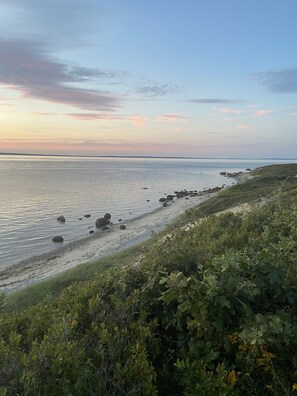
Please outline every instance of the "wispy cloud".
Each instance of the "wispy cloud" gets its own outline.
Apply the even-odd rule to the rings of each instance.
[[[57,113],[45,112],[36,111],[32,112],[33,115],[40,116],[49,116],[54,115]]]
[[[228,107],[224,108],[222,108],[221,107],[220,112],[230,114],[239,114],[244,113],[242,112],[244,111],[235,109]]]
[[[289,68],[272,70],[261,73],[255,75],[255,78],[259,81],[257,82],[267,90],[273,93],[297,93],[297,67]]]
[[[131,116],[127,118],[131,121],[132,121],[135,126],[140,127],[144,126],[148,120],[148,118],[147,117],[137,116]]]
[[[167,123],[167,122],[171,123],[179,121],[182,121],[187,119],[187,117],[178,115],[176,114],[166,114],[156,117],[156,121],[163,123],[161,122]]]
[[[120,140],[106,141],[102,141],[102,139],[62,139],[35,139],[30,140],[26,139],[3,139],[1,142],[1,149],[8,151],[14,150],[17,152],[23,152],[27,150],[31,152],[35,152],[39,153],[43,151],[58,153],[76,152],[96,155],[101,154],[113,154],[118,153],[135,154],[135,150],[139,153],[145,154],[150,152],[153,154],[164,151],[164,152],[178,149],[181,145],[170,143],[145,143],[132,141],[130,142]]]
[[[261,110],[256,111],[254,114],[255,117],[261,117],[272,113],[276,111],[274,110],[261,109]]]
[[[201,104],[237,104],[244,103],[247,101],[240,99],[232,99],[206,98],[203,98],[199,99],[190,99],[189,102]]]
[[[120,80],[130,74],[128,71],[114,70],[99,70],[95,68],[88,68],[77,66],[70,66],[68,72],[69,76],[74,79],[73,80],[82,82],[96,80],[100,80],[98,81],[103,82],[106,80],[113,80],[113,85],[115,80]]]
[[[236,125],[236,128],[239,129],[247,129],[250,127],[248,125],[244,124],[243,124]]]
[[[9,102],[12,99],[5,97],[0,97],[0,106],[5,107],[12,107],[13,105],[13,104]]]
[[[132,122],[135,126],[140,127],[144,126],[150,118],[138,115],[116,115],[108,113],[103,114],[101,113],[65,113],[66,116],[82,121],[95,121],[99,120],[109,122],[119,120],[123,121]]]
[[[148,82],[143,82],[145,83],[139,83],[138,87],[136,89],[136,94],[138,94],[147,98],[151,98],[160,97],[168,95],[177,94],[181,93],[183,89],[180,86],[176,85],[164,84]]]
[[[77,120],[88,121],[102,120],[105,121],[124,120],[127,120],[128,118],[127,116],[115,115],[113,115],[109,113],[101,114],[103,113],[64,113],[64,115],[73,118]]]
[[[119,108],[119,99],[113,95],[107,92],[73,87],[71,84],[83,81],[92,77],[100,75],[100,71],[78,67],[72,68],[49,55],[36,43],[25,41],[8,41],[0,40],[0,84],[13,88],[20,92],[25,96],[29,97],[76,107],[81,109],[97,111],[111,111]]]

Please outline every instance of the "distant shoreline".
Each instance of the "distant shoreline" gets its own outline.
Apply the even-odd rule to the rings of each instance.
[[[152,156],[146,155],[148,156],[140,155],[90,155],[68,154],[52,154],[30,153],[16,153],[12,152],[10,153],[0,152],[0,156],[22,156],[43,157],[47,157],[84,158],[125,158],[130,159],[137,158],[142,159],[140,158],[147,159],[172,159],[207,160],[236,160],[245,161],[243,160],[252,161],[283,161],[281,160],[288,161],[296,161],[297,158],[281,158],[283,157],[278,158],[270,157],[266,158],[256,157],[257,158],[241,157],[197,157],[175,156]]]

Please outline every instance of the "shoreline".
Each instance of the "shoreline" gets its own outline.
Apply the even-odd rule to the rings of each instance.
[[[188,209],[196,207],[216,195],[219,192],[206,192],[201,196],[183,197],[167,203],[166,207],[161,206],[153,211],[122,223],[127,227],[123,230],[120,229],[120,224],[112,224],[107,231],[96,233],[87,237],[73,241],[55,250],[25,259],[6,268],[0,271],[0,292],[11,293],[25,287],[55,276],[69,269],[85,263],[92,263],[103,257],[119,252],[143,242],[158,233],[164,230],[166,226],[170,224]],[[248,172],[240,172],[236,177],[232,177],[238,185],[253,177]]]
[[[120,230],[120,224],[112,224],[108,230],[68,243],[64,246],[55,250],[25,259],[0,271],[0,292],[10,293],[59,274],[78,265],[89,262],[94,262],[102,257],[108,256],[136,245],[148,239],[155,234],[161,232],[168,225],[188,209],[195,207],[209,199],[217,193],[208,193],[202,196],[180,198],[173,201],[165,207],[161,206],[152,212],[145,214],[122,223],[126,225],[126,230]]]

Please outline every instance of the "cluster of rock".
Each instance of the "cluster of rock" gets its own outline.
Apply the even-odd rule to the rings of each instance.
[[[223,171],[219,173],[221,174],[220,175],[230,178],[235,178],[240,176],[244,174],[245,173],[241,171],[237,172],[229,172]],[[245,172],[251,172],[252,170],[253,169],[247,168],[246,168]]]
[[[111,214],[109,213],[107,213],[103,216],[105,217],[98,218],[95,223],[96,227],[98,228],[102,228],[106,227],[110,224]]]
[[[110,225],[114,224],[110,221],[111,217],[111,213],[105,213],[104,217],[98,218],[95,222],[95,224],[96,228],[100,229],[103,231],[108,230],[110,226]],[[56,243],[61,243],[65,240],[64,239],[61,235],[57,235],[52,238],[52,241]],[[66,221],[65,217],[62,215],[57,218],[57,221],[61,223],[65,223]],[[122,224],[118,227],[122,230],[126,230],[126,225]],[[90,214],[87,214],[82,217],[78,219],[81,220],[83,219],[83,217],[88,218],[92,217],[91,216]],[[89,230],[89,234],[94,234],[95,232],[93,229]],[[93,228],[93,226],[89,226],[88,229]],[[117,221],[122,222],[122,218]]]
[[[164,202],[173,201],[173,200],[175,196],[175,195],[168,194],[166,197],[163,197],[159,199],[159,202]]]
[[[232,173],[223,171],[219,173],[221,174],[220,175],[230,178],[235,178],[242,175],[243,173],[242,171],[238,172],[234,172]]]
[[[179,191],[175,191],[173,195],[170,194],[165,197],[160,197],[159,202],[163,203],[163,206],[167,206],[167,203],[174,200],[174,198],[178,198],[177,199],[186,197],[186,199],[190,197],[204,196],[204,195],[217,192],[221,190],[226,186],[224,184],[223,186],[219,186],[212,188],[202,190],[204,191],[192,190],[186,190],[186,189]]]

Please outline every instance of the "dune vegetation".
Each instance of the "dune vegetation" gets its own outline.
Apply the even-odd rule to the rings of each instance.
[[[213,198],[196,208],[189,211],[164,232],[142,245],[92,264],[85,265],[38,285],[0,299],[0,395],[188,395],[294,395],[297,390],[297,165],[276,165],[254,170],[252,179],[222,191]],[[247,202],[252,210],[235,213],[229,209]]]

